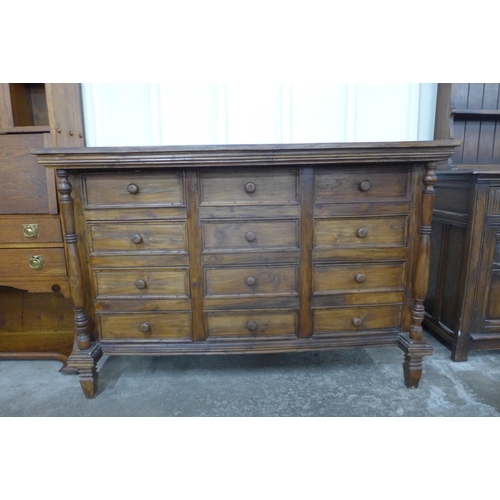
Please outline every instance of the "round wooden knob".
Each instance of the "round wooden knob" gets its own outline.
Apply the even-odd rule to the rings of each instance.
[[[362,325],[362,321],[361,318],[357,317],[354,317],[352,320],[352,324],[356,327],[358,327]]]
[[[246,281],[247,285],[252,286],[254,286],[256,282],[256,279],[252,276],[251,276],[246,279]]]
[[[363,180],[359,185],[359,189],[364,192],[368,191],[370,190],[372,186],[371,182],[367,180]]]
[[[364,228],[360,228],[356,231],[356,235],[360,238],[363,238],[367,236],[368,232],[367,228],[366,228],[362,227]]]
[[[361,283],[365,282],[366,278],[365,274],[360,273],[355,275],[355,281],[359,283]]]
[[[255,192],[256,188],[256,185],[254,183],[250,182],[248,182],[245,186],[245,190],[247,193],[251,193]]]
[[[135,286],[139,289],[145,289],[147,286],[146,282],[143,280],[138,280],[135,282]]]
[[[250,331],[254,331],[257,327],[257,325],[255,321],[250,320],[247,324],[247,329]]]
[[[139,188],[138,186],[134,184],[130,184],[129,186],[128,184],[127,191],[131,194],[137,194],[139,192]]]
[[[256,238],[256,236],[254,232],[248,231],[245,236],[247,240],[247,241],[251,242],[255,240]]]
[[[139,244],[143,242],[143,239],[141,235],[134,235],[131,239],[131,241],[135,244]]]
[[[146,333],[150,331],[151,329],[150,324],[148,322],[144,322],[144,323],[140,325],[140,331],[144,333]]]

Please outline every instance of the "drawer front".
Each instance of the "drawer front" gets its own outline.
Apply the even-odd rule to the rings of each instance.
[[[318,264],[314,265],[313,278],[313,292],[317,294],[325,294],[349,291],[400,290],[403,288],[403,263],[390,263],[364,264],[361,263],[357,264],[338,264],[333,265],[327,264]]]
[[[238,251],[251,250],[274,249],[298,249],[298,223],[295,219],[288,221],[264,221],[226,222],[205,222],[202,224],[203,238],[203,249],[209,251],[229,251],[234,250]]]
[[[147,269],[123,269],[96,271],[95,275],[97,286],[98,297],[105,296],[145,296],[149,297],[156,296],[164,298],[170,297],[175,298],[189,298],[189,274],[187,268],[174,268],[158,270],[153,270]]]
[[[67,272],[66,269],[64,248],[44,248],[30,247],[32,248],[12,249],[4,249],[0,250],[0,275],[4,276],[19,277],[31,277],[66,276]]]
[[[105,315],[100,316],[101,335],[102,339],[181,339],[189,339],[191,332],[191,314],[187,312],[168,312],[170,313],[157,314],[153,313],[147,314],[127,314]]]
[[[295,336],[297,331],[297,313],[294,311],[283,311],[255,310],[254,311],[236,312],[206,312],[208,335],[210,337],[237,337],[260,336],[288,335]]]
[[[393,246],[402,246],[406,245],[406,236],[407,216],[393,216],[389,217],[360,217],[325,219],[315,219],[315,247],[339,247]]]
[[[111,208],[154,207],[185,206],[183,174],[178,172],[145,172],[143,173],[118,173],[92,174],[83,176],[84,192],[84,206],[88,209]]]
[[[205,278],[206,296],[237,295],[245,295],[252,296],[257,295],[294,294],[298,294],[298,270],[297,266],[275,266],[271,267],[257,266],[251,267],[232,267],[210,268],[205,268]]]
[[[321,204],[336,203],[359,203],[408,199],[410,182],[409,167],[400,167],[388,169],[353,167],[346,171],[331,169],[316,169],[315,174],[315,203]]]
[[[185,222],[165,223],[122,223],[118,224],[90,224],[92,241],[92,247],[94,252],[149,252],[153,251],[174,252],[186,252]]]
[[[51,243],[58,243],[62,242],[62,233],[59,218],[41,218],[29,216],[24,217],[0,218],[0,244],[24,244]]]
[[[298,170],[294,169],[267,171],[263,169],[235,169],[230,171],[226,170],[205,172],[200,173],[201,197],[200,201],[201,205],[213,205],[217,206],[226,205],[278,205],[298,204],[299,176]]]
[[[396,328],[400,325],[401,310],[401,306],[397,305],[385,305],[387,306],[365,307],[329,308],[319,309],[313,309],[313,325],[314,333],[331,333],[347,331],[356,331],[380,329]]]

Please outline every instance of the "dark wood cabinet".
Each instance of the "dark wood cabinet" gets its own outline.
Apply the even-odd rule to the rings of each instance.
[[[31,150],[45,147],[70,146],[84,146],[80,84],[22,83],[0,83],[0,358],[45,357],[65,361],[71,351],[72,337],[72,309],[69,297],[69,285],[57,201],[55,174],[40,166]]]
[[[436,196],[431,243],[431,272],[424,325],[452,350],[452,359],[459,361],[466,360],[470,350],[500,348],[500,292],[498,271],[500,256],[500,143],[500,134],[497,130],[500,119],[500,84],[491,83],[439,84],[435,135],[436,139],[459,139],[463,143],[447,161],[439,165],[437,173]]]
[[[423,304],[427,287],[430,236],[436,162],[448,159],[457,142],[432,142],[188,147],[49,149],[35,151],[41,164],[57,174],[59,199],[74,309],[75,339],[68,366],[78,371],[85,396],[94,398],[97,388],[96,362],[103,355],[260,353],[385,346],[398,346],[404,353],[404,379],[407,387],[417,387],[422,369],[422,358],[433,351],[422,334]]]

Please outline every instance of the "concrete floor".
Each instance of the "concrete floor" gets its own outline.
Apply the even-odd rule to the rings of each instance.
[[[59,374],[61,363],[54,361],[0,360],[0,416],[104,416],[253,417],[275,416],[300,417],[352,417],[389,416],[500,417],[500,352],[472,352],[467,362],[458,363],[451,361],[449,351],[436,340],[427,334],[435,350],[433,356],[424,359],[424,370],[418,390],[408,390],[403,383],[402,362],[404,354],[397,348],[385,348],[307,353],[226,356],[116,357],[103,358],[100,362],[99,393],[93,401],[85,399],[76,376]]]

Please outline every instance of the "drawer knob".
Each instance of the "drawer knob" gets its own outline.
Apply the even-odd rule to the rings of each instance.
[[[360,238],[363,238],[367,236],[368,232],[367,228],[366,228],[362,227],[364,228],[360,228],[356,231],[356,235]]]
[[[127,191],[131,194],[137,194],[139,191],[139,187],[137,185],[133,184],[129,184],[127,188]]]
[[[135,244],[139,244],[143,242],[143,239],[141,235],[134,235],[131,239],[131,241]]]
[[[371,182],[367,180],[363,180],[359,185],[359,187],[360,191],[365,192],[370,190],[372,186]]]
[[[44,266],[44,259],[43,255],[36,255],[34,256],[29,256],[29,266],[33,269],[38,270],[43,268]]]
[[[39,236],[39,231],[38,224],[23,224],[23,233],[25,237],[30,238]]]
[[[361,273],[355,275],[355,280],[357,283],[361,283],[365,282],[366,278],[365,274]]]
[[[145,289],[147,286],[146,282],[143,280],[138,280],[135,282],[135,286],[139,289]]]
[[[358,317],[354,317],[352,320],[352,324],[356,327],[358,327],[362,325],[362,319]]]
[[[147,322],[145,322],[140,325],[140,331],[144,333],[146,333],[150,331],[151,329],[150,324]]]
[[[245,236],[247,240],[247,241],[251,242],[255,240],[256,238],[256,236],[254,232],[250,231],[248,232],[247,232]]]
[[[255,277],[251,276],[246,279],[246,281],[247,285],[252,286],[254,286],[256,282],[256,281]]]
[[[249,320],[247,324],[247,328],[249,331],[253,331],[256,330],[257,326],[256,322],[252,320]]]
[[[250,182],[248,182],[245,186],[245,191],[248,193],[254,193],[256,190],[256,186],[254,183]]]

